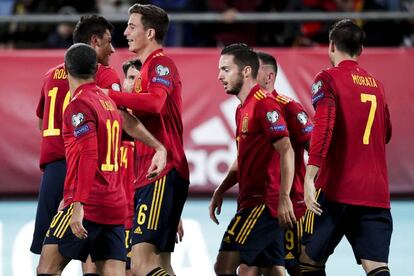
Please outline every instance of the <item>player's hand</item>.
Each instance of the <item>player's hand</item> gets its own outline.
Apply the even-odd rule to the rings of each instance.
[[[283,226],[287,226],[291,228],[296,223],[296,219],[294,214],[293,207],[291,200],[289,196],[290,195],[284,195],[280,194],[279,198],[278,209],[278,215],[279,223]]]
[[[314,182],[311,180],[307,180],[305,177],[304,190],[304,198],[307,209],[317,215],[321,215],[322,213],[322,209],[320,208],[320,204],[316,201],[315,196],[315,189]]]
[[[79,202],[74,202],[73,205],[73,213],[70,222],[70,226],[73,234],[80,239],[86,239],[88,234],[86,229],[84,228],[82,223],[84,215],[83,205]]]
[[[184,230],[183,225],[181,217],[178,225],[175,241],[175,243],[182,242],[182,241],[184,234]]]
[[[216,214],[219,215],[220,215],[221,211],[221,208],[223,200],[223,195],[217,188],[214,192],[210,202],[209,209],[209,211],[210,219],[218,225],[219,223],[218,218],[217,220]]]
[[[64,209],[64,199],[62,199],[59,204],[57,212],[58,211],[60,211]]]
[[[164,146],[162,146],[158,149],[157,149],[152,159],[152,161],[147,173],[146,178],[151,179],[157,177],[165,167],[167,162],[167,152]]]

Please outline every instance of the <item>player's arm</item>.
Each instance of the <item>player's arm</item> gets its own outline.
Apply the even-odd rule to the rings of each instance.
[[[123,119],[123,129],[132,137],[137,140],[154,149],[155,151],[150,168],[148,168],[147,175],[148,178],[153,178],[157,176],[164,169],[166,165],[167,156],[167,152],[165,148],[145,127],[136,117],[127,112],[123,110],[119,110],[120,113]]]
[[[40,131],[43,131],[43,120],[44,119],[40,118],[38,120],[38,127]]]
[[[94,180],[98,158],[98,146],[96,126],[96,120],[93,113],[88,105],[78,100],[79,101],[72,101],[70,105],[68,106],[64,116],[64,122],[69,129],[74,133],[74,142],[76,146],[76,152],[79,156],[79,161],[77,164],[77,182],[78,184],[73,199],[74,204],[73,209],[73,213],[70,222],[70,226],[74,234],[79,238],[83,239],[87,237],[87,232],[82,223],[84,214],[83,211],[83,204],[85,204],[92,188]]]
[[[315,198],[315,192],[314,179],[323,161],[326,157],[331,141],[335,122],[336,112],[336,104],[335,95],[330,84],[332,81],[331,76],[326,73],[321,72],[316,78],[312,87],[313,91],[312,100],[315,110],[314,123],[309,152],[309,159],[304,184],[304,198],[308,209],[316,214],[320,215],[322,211]]]
[[[281,224],[286,224],[292,227],[296,220],[293,210],[293,206],[290,197],[290,193],[292,186],[294,175],[294,152],[291,145],[289,137],[284,137],[273,143],[273,146],[280,156],[280,163],[281,181],[279,195],[278,214],[278,218]]]
[[[108,95],[113,99],[118,106],[122,106],[128,108],[137,112],[150,113],[159,113],[163,107],[167,97],[167,92],[162,88],[156,87],[152,89],[151,93],[128,93],[116,92],[110,89]]]
[[[117,93],[109,90],[109,95],[115,102],[119,106],[123,106],[131,109],[139,113],[160,113],[166,101],[168,94],[172,92],[174,88],[175,65],[168,59],[162,56],[154,58],[148,66],[148,70],[146,87],[142,87],[142,93]]]
[[[210,201],[209,207],[209,211],[210,219],[217,224],[219,224],[219,222],[216,216],[216,213],[218,216],[221,212],[221,208],[223,200],[223,194],[232,187],[238,183],[237,166],[237,160],[235,160],[229,170],[225,178],[221,184],[216,188]]]
[[[390,142],[392,135],[392,125],[390,117],[389,108],[388,110],[388,106],[386,103],[385,108],[385,113],[386,131],[386,143],[388,144]]]

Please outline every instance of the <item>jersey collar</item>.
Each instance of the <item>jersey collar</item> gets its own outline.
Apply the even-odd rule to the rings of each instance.
[[[78,87],[73,94],[73,98],[79,96],[83,91],[84,90],[90,90],[96,88],[96,83],[94,82],[88,82],[90,83],[85,83],[79,86]]]
[[[355,67],[359,64],[356,61],[352,60],[345,60],[341,61],[338,65],[338,67]]]

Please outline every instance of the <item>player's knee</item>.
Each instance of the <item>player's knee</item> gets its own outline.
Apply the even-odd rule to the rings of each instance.
[[[326,276],[325,267],[325,265],[317,265],[306,263],[302,263],[301,261],[300,265],[300,269],[303,276]]]
[[[382,266],[377,268],[376,268],[372,270],[367,273],[367,276],[390,276],[390,271],[388,267],[389,266]]]

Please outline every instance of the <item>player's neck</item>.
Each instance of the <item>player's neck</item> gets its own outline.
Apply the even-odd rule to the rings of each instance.
[[[252,88],[257,84],[257,81],[249,78],[245,80],[243,85],[240,91],[237,95],[237,96],[241,103],[243,105]]]
[[[141,61],[142,65],[150,55],[152,53],[156,50],[163,48],[161,47],[163,46],[157,43],[153,43],[151,44],[150,44],[141,51],[136,53],[137,54],[137,58]]]
[[[75,91],[82,85],[88,83],[94,82],[94,79],[92,78],[86,79],[82,79],[72,78],[68,76],[69,86],[70,91],[71,95],[71,98],[73,98]]]
[[[333,63],[335,67],[339,65],[342,62],[346,60],[348,60],[357,61],[357,57],[353,57],[347,54],[338,52],[335,56]]]

